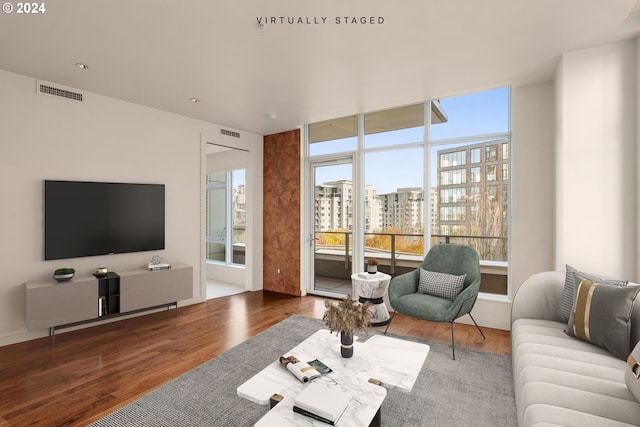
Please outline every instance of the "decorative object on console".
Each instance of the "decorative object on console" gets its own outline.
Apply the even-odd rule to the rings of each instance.
[[[367,272],[370,274],[374,274],[377,272],[377,268],[379,264],[378,260],[374,258],[369,258],[367,261]]]
[[[372,314],[370,310],[371,303],[367,302],[360,304],[354,301],[350,294],[343,300],[336,305],[329,301],[325,301],[326,308],[323,319],[331,332],[340,333],[341,339],[341,355],[346,358],[353,356],[353,339],[354,331],[358,330],[367,333],[367,329],[372,319]]]
[[[151,261],[148,265],[148,270],[153,271],[159,270],[170,269],[171,265],[167,263],[163,262],[163,260],[160,256],[156,255],[152,257]]]
[[[68,268],[64,268],[56,269],[54,272],[53,277],[56,281],[61,282],[68,281],[70,280],[74,277],[75,273],[75,269],[66,267]]]
[[[108,268],[104,267],[98,267],[100,268],[96,268],[95,275],[98,276],[106,275],[108,272]]]

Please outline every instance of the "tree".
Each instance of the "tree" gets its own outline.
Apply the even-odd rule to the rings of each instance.
[[[469,245],[475,248],[479,255],[480,259],[499,261],[507,261],[507,250],[506,227],[502,219],[506,217],[506,211],[505,206],[502,202],[502,198],[499,185],[485,185],[481,186],[475,200],[471,200],[469,204],[469,218],[467,222],[469,225],[469,235],[483,237],[481,238],[470,238]]]

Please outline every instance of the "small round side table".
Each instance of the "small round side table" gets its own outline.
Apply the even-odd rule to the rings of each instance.
[[[358,300],[361,303],[368,301],[372,303],[370,310],[373,315],[371,326],[380,326],[388,324],[390,320],[389,312],[384,302],[384,298],[387,292],[391,277],[390,275],[379,272],[372,274],[365,272],[363,273],[356,273],[351,276],[353,289],[353,298]]]

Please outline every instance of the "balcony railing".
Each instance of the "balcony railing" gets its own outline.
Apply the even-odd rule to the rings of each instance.
[[[399,259],[415,259],[422,261],[424,254],[422,247],[422,234],[376,232],[377,233],[365,233],[365,237],[372,236],[385,244],[377,246],[365,245],[365,257],[376,257],[388,260],[391,274],[395,275],[395,267]],[[454,243],[467,245],[475,248],[481,259],[488,261],[506,262],[507,246],[507,238],[498,236],[445,235],[437,234],[431,234],[431,244]],[[329,251],[334,254],[340,253],[344,259],[345,268],[350,269],[352,232],[348,231],[318,231],[314,234],[316,238],[316,253],[325,253]],[[415,246],[421,250],[412,252],[397,250],[398,240],[404,238],[406,247],[406,240],[411,239],[416,242]],[[331,235],[335,238],[323,239],[324,235]]]
[[[375,245],[365,245],[365,250],[362,269],[366,258],[375,257],[380,263],[379,270],[394,276],[410,271],[418,267],[424,258],[423,234],[375,232],[377,233],[364,233],[367,240],[374,240]],[[431,236],[431,245],[447,243],[463,244],[473,247],[478,252],[481,259],[481,272],[483,276],[483,292],[506,294],[506,280],[507,238],[494,236],[444,235],[435,234]],[[315,255],[316,261],[315,273],[319,276],[340,279],[348,279],[351,273],[352,253],[352,231],[320,231],[315,233],[316,239]],[[412,250],[407,250],[409,246]]]

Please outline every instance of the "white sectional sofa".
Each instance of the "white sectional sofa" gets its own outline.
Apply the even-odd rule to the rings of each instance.
[[[564,331],[568,323],[555,320],[565,282],[565,272],[552,271],[535,274],[521,285],[513,301],[511,325],[512,359],[518,421],[520,426],[562,426],[577,427],[640,426],[640,403],[630,390],[637,384],[626,386],[631,381],[635,381],[625,360],[598,346],[568,335]],[[630,349],[640,342],[640,296],[637,296],[631,316]],[[630,282],[628,286],[638,286]]]

